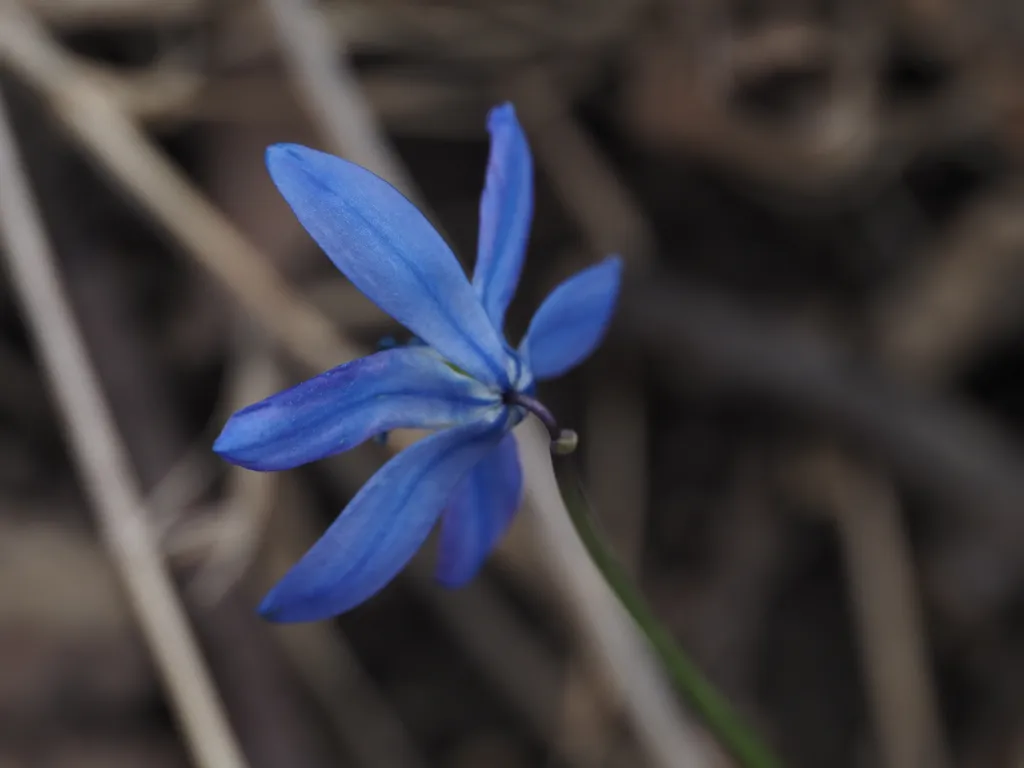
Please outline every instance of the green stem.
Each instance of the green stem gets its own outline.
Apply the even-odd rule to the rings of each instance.
[[[561,477],[562,493],[578,534],[611,588],[646,637],[664,665],[674,686],[704,722],[709,730],[734,757],[743,768],[782,768],[783,763],[753,732],[677,643],[648,605],[630,577],[606,545],[589,512],[589,505],[577,480],[572,473],[562,472]]]

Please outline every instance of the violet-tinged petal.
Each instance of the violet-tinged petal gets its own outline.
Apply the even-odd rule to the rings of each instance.
[[[437,579],[446,586],[454,587],[462,586],[476,575],[486,558],[505,533],[522,499],[522,473],[515,436],[508,432],[497,447],[484,458],[465,476],[455,491],[442,519],[436,571]]]
[[[560,284],[544,301],[533,317],[519,349],[537,380],[557,377],[580,363],[590,355],[602,339],[614,309],[620,285],[622,266],[621,258],[613,255],[596,265],[581,271]]]
[[[427,219],[396,189],[367,170],[335,156],[293,144],[278,144],[267,148],[266,163],[275,184],[307,231],[354,285],[381,308],[463,370],[489,385],[508,386],[504,347],[451,250]]]
[[[511,104],[505,104],[491,110],[488,116],[488,129],[492,138],[485,185],[480,206],[480,225],[477,258],[473,278],[473,286],[496,330],[501,333],[506,310],[515,292],[522,268],[533,213],[533,168],[530,150]]]
[[[478,382],[454,371],[435,352],[423,347],[392,349],[354,360],[240,410],[229,419],[213,449],[230,462],[250,469],[266,471],[288,469],[349,449],[382,432],[399,428],[439,428],[478,420],[501,409],[500,397]]]
[[[392,580],[422,545],[460,481],[503,437],[504,421],[464,425],[430,435],[395,456],[368,481],[321,538],[266,596],[259,609],[264,617],[279,622],[314,621],[340,614],[367,600]]]

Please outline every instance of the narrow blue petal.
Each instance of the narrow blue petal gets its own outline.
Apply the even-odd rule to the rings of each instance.
[[[497,544],[507,529],[522,499],[522,474],[515,437],[508,432],[497,447],[469,472],[456,489],[442,520],[436,572],[437,579],[447,587],[460,587],[474,577],[491,551]]]
[[[214,445],[214,450],[230,462],[250,469],[266,471],[288,469],[351,448],[380,433],[396,428],[439,428],[476,420],[501,409],[500,397],[480,383],[452,370],[437,354],[425,347],[389,349],[345,364],[236,412],[228,421]]]
[[[533,165],[529,147],[511,104],[505,104],[490,110],[488,121],[491,143],[485,186],[480,205],[480,227],[477,258],[473,279],[473,286],[496,330],[501,333],[506,310],[515,292],[522,268],[533,213]]]
[[[619,290],[622,268],[621,258],[613,256],[596,265],[582,271],[560,284],[545,300],[532,319],[525,337],[520,346],[520,351],[537,380],[557,377],[577,365],[589,356],[600,342],[611,318]]]
[[[499,443],[505,431],[503,421],[479,422],[436,433],[409,447],[385,464],[364,486],[316,544],[305,555],[267,595],[260,607],[260,613],[270,620],[283,622],[312,621],[327,618],[351,609],[374,595],[396,576],[424,542],[462,477]]]
[[[277,144],[267,149],[266,162],[273,181],[307,231],[354,285],[381,308],[463,370],[486,384],[507,386],[506,355],[499,337],[450,249],[428,220],[396,189],[367,170],[334,156],[294,144]]]

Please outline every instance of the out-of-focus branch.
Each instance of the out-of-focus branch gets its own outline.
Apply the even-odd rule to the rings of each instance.
[[[382,130],[353,73],[347,66],[338,66],[338,62],[346,53],[338,35],[333,34],[325,16],[310,0],[262,0],[263,6],[272,22],[286,66],[303,104],[339,154],[385,178],[413,201],[419,201],[420,196],[412,180],[389,145],[381,140]]]
[[[53,112],[102,169],[153,218],[180,242],[184,248],[240,298],[246,310],[262,320],[268,334],[317,370],[324,370],[345,359],[357,357],[357,350],[341,340],[325,317],[314,311],[289,289],[255,247],[251,245],[155,147],[108,94],[82,73],[71,57],[51,40],[42,27],[12,0],[0,3],[0,61],[44,94]]]
[[[594,141],[569,114],[569,106],[546,74],[538,69],[517,78],[506,86],[507,93],[514,101],[539,162],[544,167],[561,202],[567,209],[590,246],[599,253],[620,252],[631,266],[648,266],[654,243],[652,228],[631,195],[605,159]]]
[[[161,63],[145,68],[115,68],[80,59],[83,70],[114,98],[127,114],[140,121],[160,127],[182,121],[279,124],[293,122],[299,101],[282,73],[204,73],[197,68],[176,63]],[[374,113],[391,130],[413,135],[476,136],[479,132],[478,118],[486,106],[483,94],[470,86],[446,81],[429,73],[410,71],[365,73],[360,82]]]
[[[978,523],[976,539],[961,538],[942,552],[936,576],[949,579],[935,597],[948,601],[945,607],[969,622],[1005,597],[999,586],[1013,584],[1022,564],[1020,543],[1024,538],[1024,521],[1016,512],[1024,502],[1024,459],[1019,448],[984,419],[949,399],[941,400],[930,394],[912,392],[862,361],[854,361],[820,335],[745,311],[724,298],[661,278],[625,289],[618,320],[618,331],[642,347],[655,363],[655,370],[687,388],[698,382],[713,383],[717,390],[743,393],[788,407],[796,415],[837,428],[847,440],[870,451],[898,478],[926,492],[942,506],[968,510]],[[987,577],[980,581],[968,578],[982,560]]]
[[[637,276],[649,270],[655,239],[651,225],[598,146],[572,115],[568,101],[545,72],[535,69],[506,86],[530,139],[537,161],[586,241],[591,262],[613,252],[622,254],[630,274]],[[592,363],[602,369],[585,393],[585,455],[587,483],[595,496],[602,499],[602,521],[623,561],[635,574],[640,568],[649,503],[648,436],[643,380],[634,375],[640,364],[629,350],[609,344]],[[619,735],[607,725],[616,703],[599,701],[604,691],[596,690],[593,676],[583,676],[586,664],[571,664],[566,677],[564,697],[565,745],[577,745],[584,762],[591,761],[585,756],[610,751],[610,741]],[[593,706],[580,707],[580,701],[593,700]]]
[[[0,414],[23,427],[25,432],[32,434],[37,433],[41,423],[45,421],[48,415],[46,402],[40,391],[38,379],[28,362],[7,345],[0,342],[0,371],[4,372],[0,379]]]
[[[165,502],[177,502],[164,512],[176,523],[171,531],[194,530],[197,523],[205,534],[202,550],[207,565],[226,569],[221,582],[232,582],[232,566],[225,561],[225,538],[248,522],[250,529],[229,544],[237,546],[260,536],[260,510],[272,504],[281,474],[256,473],[229,478],[223,505],[234,513],[195,508],[204,491],[204,475],[217,475],[216,459],[209,452],[210,435],[196,440],[187,433],[162,371],[159,356],[141,332],[123,274],[107,249],[83,231],[76,211],[61,203],[60,195],[48,194],[55,238],[64,245],[63,272],[76,305],[76,316],[141,485],[151,487],[160,480],[166,489],[181,484],[181,491],[161,493]],[[212,586],[208,570],[190,568],[197,560],[180,558],[171,561],[183,583],[191,575],[192,581],[183,598],[240,743],[252,768],[266,768],[284,763],[317,768],[331,763],[315,722],[308,717],[308,705],[283,663],[266,629],[254,619],[250,602],[229,587],[215,606],[210,603],[211,589],[203,594],[198,585]],[[250,397],[258,397],[274,386],[272,374],[249,367],[244,383]],[[258,347],[263,335],[248,346],[240,345],[241,358],[267,353]],[[45,165],[41,157],[40,191],[50,193],[63,176],[46,183]],[[197,470],[194,477],[167,468],[191,465]],[[230,375],[227,379],[227,398],[241,393],[233,391],[238,382]],[[235,573],[245,568],[245,554],[234,553],[240,562],[234,566]],[[249,498],[237,499],[230,495],[241,492]]]
[[[614,252],[622,255],[633,278],[646,274],[652,266],[655,237],[651,225],[630,192],[592,138],[572,116],[566,98],[544,72],[537,69],[519,77],[507,86],[530,138],[538,162],[593,253],[590,261]],[[608,529],[625,562],[636,566],[641,553],[648,501],[646,412],[642,384],[618,373],[638,367],[627,350],[611,346],[599,356],[597,364],[605,363],[605,369],[587,393],[587,477],[594,493],[602,499]]]
[[[911,392],[862,361],[854,360],[820,334],[742,309],[728,300],[663,277],[625,288],[618,326],[619,331],[642,346],[665,374],[688,385],[707,379],[730,390],[747,392],[792,406],[796,412],[837,427],[887,461],[896,473],[940,499],[970,504],[974,514],[981,513],[982,501],[1006,508],[1024,501],[1024,460],[1016,446],[977,415],[951,401]]]
[[[518,3],[514,15],[516,23],[508,23],[509,17],[485,5],[467,4],[456,7],[408,0],[381,2],[374,0],[355,0],[345,3],[325,5],[320,15],[328,34],[341,34],[356,53],[406,52],[422,60],[454,62],[491,73],[520,68],[523,63],[545,58],[554,59],[563,69],[586,69],[598,51],[617,41],[630,29],[629,20],[638,16],[643,4],[630,0],[575,0],[554,6],[541,0]],[[132,28],[201,22],[208,8],[198,0],[26,0],[26,7],[51,27],[63,30]],[[253,57],[266,53],[271,36],[255,7],[244,7],[235,32],[240,48]]]
[[[948,148],[1004,124],[1008,133],[1017,131],[1021,89],[1014,57],[978,46],[978,42],[998,35],[979,35],[981,14],[955,3],[909,0],[895,5],[958,9],[938,14],[954,35],[975,48],[951,78],[922,99],[893,101],[881,98],[887,79],[882,41],[893,31],[879,26],[887,15],[864,3],[843,3],[829,22],[810,14],[796,21],[787,12],[751,25],[734,24],[723,3],[704,3],[705,9],[689,12],[678,30],[666,25],[635,45],[634,65],[627,76],[619,114],[633,134],[648,144],[684,157],[702,157],[763,183],[761,190],[777,197],[780,190],[801,196],[806,204],[819,205],[823,199],[837,202],[894,180],[912,161],[938,149]],[[770,110],[762,110],[744,94],[772,92],[772,80],[792,76],[821,84],[786,102],[780,97]],[[915,38],[929,26],[922,13],[908,29],[895,22],[892,27]],[[942,46],[923,46],[941,64],[949,63]]]
[[[215,605],[238,583],[255,557],[268,519],[277,501],[280,474],[247,471],[236,466],[228,469],[225,497],[208,518],[206,541],[199,568],[191,580],[191,590],[200,604]],[[226,391],[225,404],[231,412],[264,398],[286,386],[280,371],[262,340],[252,339],[253,334],[246,329],[238,332],[240,348],[225,387]]]
[[[857,616],[868,694],[874,710],[882,761],[889,768],[941,768],[952,764],[944,742],[935,688],[929,668],[922,608],[915,580],[912,554],[904,533],[894,492],[886,483],[839,454],[827,450],[799,466],[801,483],[825,506],[836,525],[844,555],[852,601]]]
[[[450,627],[457,629],[465,651],[492,679],[520,714],[529,721],[535,733],[557,746],[557,717],[558,687],[561,671],[558,661],[505,605],[493,596],[482,581],[475,581],[456,591],[440,589],[432,579],[431,566],[424,558],[414,562],[419,577],[414,582],[418,590]],[[573,756],[567,753],[566,758],[571,761]]]
[[[143,514],[143,502],[129,468],[128,460],[74,321],[19,159],[4,105],[0,101],[0,216],[7,265],[43,363],[55,398],[68,428],[68,437],[87,492],[95,506],[102,535],[119,570],[141,626],[160,669],[192,753],[199,764],[212,768],[242,768],[246,764],[232,733],[181,604]]]
[[[562,590],[576,597],[566,604],[579,624],[593,629],[584,638],[595,657],[603,661],[602,671],[611,686],[621,693],[630,724],[657,764],[682,768],[717,765],[721,759],[706,734],[682,717],[661,668],[655,660],[650,648],[627,616],[582,543],[563,504],[547,447],[549,439],[538,424],[529,420],[516,429],[525,476],[530,479],[526,489],[527,508],[537,525],[538,544],[546,554],[547,565],[552,577]],[[557,506],[548,500],[559,499]]]
[[[710,90],[706,73],[699,70],[675,37],[665,36],[647,41],[639,48],[620,111],[632,132],[649,144],[679,152],[694,153],[740,171],[760,181],[792,193],[820,195],[850,188],[851,182],[861,180],[869,168],[866,161],[877,154],[879,138],[879,117],[860,91],[834,92],[815,119],[802,121],[794,130],[778,131],[738,116],[727,94]]]
[[[1011,325],[1017,326],[1022,319],[1018,297],[1020,286],[1024,284],[1024,188],[1015,185],[1004,187],[980,199],[958,217],[940,244],[931,247],[923,269],[884,295],[875,315],[876,342],[882,362],[889,368],[919,381],[936,382],[953,373],[979,343]]]
[[[68,2],[64,0],[31,0],[30,8],[57,25],[74,27],[135,25],[141,23],[174,23],[194,18],[202,6],[201,0],[169,0],[165,2],[154,2],[150,0],[105,0],[96,3]]]

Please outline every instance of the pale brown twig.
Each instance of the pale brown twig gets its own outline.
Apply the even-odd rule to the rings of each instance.
[[[143,502],[129,468],[129,464],[64,293],[45,234],[18,157],[5,106],[0,101],[0,214],[6,261],[30,329],[47,372],[49,383],[68,429],[68,438],[87,492],[93,502],[103,536],[122,577],[142,629],[160,669],[190,748],[198,763],[209,768],[243,768],[246,764],[229,726],[184,611],[143,513]]]
[[[11,0],[0,5],[0,60],[42,92],[66,128],[120,187],[134,198],[146,213],[173,235],[199,262],[241,298],[243,307],[263,322],[266,332],[313,368],[323,371],[343,360],[359,356],[357,351],[342,340],[325,318],[306,305],[282,281],[266,260],[153,145],[104,90],[79,70],[74,60],[50,39],[43,28]]]
[[[922,608],[914,576],[912,552],[904,534],[895,493],[884,481],[834,451],[824,451],[802,467],[805,482],[828,509],[836,525],[844,555],[849,588],[856,615],[869,698],[872,705],[883,763],[890,768],[942,768],[953,764],[945,744],[934,683],[929,667]]]
[[[571,115],[565,98],[544,72],[536,70],[515,80],[509,88],[537,158],[597,259],[609,253],[621,253],[632,276],[648,271],[654,245],[653,229],[594,141]],[[602,499],[601,520],[624,566],[636,574],[640,566],[649,498],[646,408],[642,382],[632,376],[640,362],[628,350],[612,346],[598,355],[599,372],[585,394],[585,471],[588,484],[595,497]],[[594,666],[589,658],[569,666],[563,693],[563,731],[560,744],[581,749],[580,760],[587,762],[585,744],[593,752],[609,751],[608,741],[618,735],[607,721],[618,702],[609,702],[584,709],[574,705],[583,698],[607,699],[607,692],[581,673]]]
[[[874,315],[875,344],[886,367],[912,379],[934,385],[953,374],[979,344],[1022,322],[1018,290],[1024,281],[1024,189],[1010,184],[982,197],[956,218],[950,231],[939,244],[930,245],[922,268],[885,293]]]
[[[253,472],[232,466],[229,471],[226,496],[212,513],[200,567],[190,581],[190,588],[200,602],[209,605],[215,604],[238,582],[254,558],[269,517],[277,501],[279,475],[275,473]],[[239,357],[226,385],[228,413],[272,394],[285,386],[279,370],[268,352],[258,340],[243,337],[239,344]],[[239,331],[245,337],[252,335]]]
[[[331,30],[323,13],[309,0],[261,0],[280,43],[281,53],[297,93],[316,124],[321,128],[337,153],[385,178],[415,202],[421,197],[414,183],[389,145],[380,139],[382,132],[375,115],[349,67],[338,66],[338,61],[346,55],[343,42]]]
[[[547,498],[561,495],[546,448],[548,441],[540,425],[527,420],[516,430],[525,475],[532,480],[526,487],[527,509],[537,524],[537,543],[546,556],[546,565],[559,588],[574,597],[567,605],[577,623],[594,628],[584,636],[590,651],[603,662],[600,670],[611,687],[622,695],[625,713],[635,733],[657,765],[691,768],[718,764],[717,750],[704,732],[682,716],[668,683],[650,648],[627,616],[580,540],[564,507],[548,503]]]

